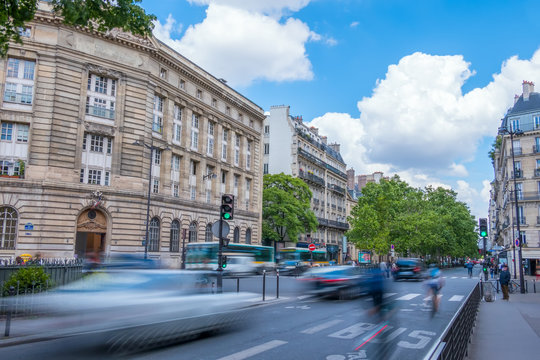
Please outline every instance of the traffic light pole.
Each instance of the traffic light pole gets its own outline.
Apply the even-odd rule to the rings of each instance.
[[[219,238],[218,259],[217,280],[217,293],[222,293],[223,267],[222,269],[223,247],[223,238],[222,234],[223,228],[223,220],[220,215],[219,226]]]

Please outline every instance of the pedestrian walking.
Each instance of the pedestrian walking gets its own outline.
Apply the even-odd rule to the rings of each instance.
[[[492,280],[494,277],[494,267],[492,263],[490,266],[490,270],[489,268],[490,272],[491,278]]]
[[[388,267],[386,263],[387,262],[382,261],[380,264],[380,269],[385,277],[389,278],[389,272]]]
[[[473,261],[469,261],[467,264],[468,274],[470,278],[472,278],[472,274],[473,266],[474,266],[472,262]]]
[[[505,263],[502,268],[502,270],[499,277],[499,280],[503,294],[503,300],[509,300],[509,292],[508,288],[511,276],[508,270],[508,267]]]

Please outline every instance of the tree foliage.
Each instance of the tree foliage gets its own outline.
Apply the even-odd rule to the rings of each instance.
[[[358,203],[353,209],[349,218],[351,228],[347,235],[349,240],[355,243],[358,248],[374,251],[379,254],[389,253],[392,243],[397,253],[409,255],[413,254],[438,256],[449,255],[455,257],[472,256],[476,253],[478,236],[475,231],[476,223],[465,203],[457,201],[457,194],[452,190],[428,187],[424,189],[415,189],[396,176],[389,180],[382,180],[379,184],[369,183],[362,190],[363,196],[359,198]]]
[[[311,209],[310,205],[312,194],[308,186],[300,179],[282,173],[280,174],[268,174],[264,175],[263,190],[263,239],[275,241],[284,241],[286,237],[291,241],[296,241],[300,233],[316,231],[318,224],[315,215]]]
[[[19,294],[35,292],[46,290],[48,286],[52,285],[48,283],[49,279],[49,275],[45,273],[42,267],[29,266],[27,267],[23,267],[14,272],[4,284],[3,288],[3,292],[6,297],[9,293],[10,287],[14,288],[15,292]]]
[[[152,21],[156,19],[155,15],[146,14],[144,9],[137,5],[142,0],[51,0],[54,15],[62,16],[64,24],[88,27],[102,32],[117,28],[142,36],[151,34],[153,27]],[[8,50],[10,41],[22,43],[18,30],[34,18],[39,0],[5,0],[0,2],[0,52],[0,56],[5,57]]]

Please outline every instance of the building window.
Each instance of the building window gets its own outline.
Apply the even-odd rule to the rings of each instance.
[[[154,150],[153,163],[155,165],[160,165],[161,161],[161,155],[162,151],[158,149],[156,149]]]
[[[263,174],[268,174],[269,172],[269,165],[268,163],[264,163],[263,166]]]
[[[194,220],[190,225],[189,228],[189,232],[188,241],[191,242],[196,242],[197,240],[197,224]]]
[[[234,158],[234,165],[239,166],[240,150],[240,136],[237,134],[235,134],[235,139]]]
[[[209,121],[208,124],[207,144],[207,155],[209,156],[213,156],[214,148],[214,127],[215,129],[214,123]]]
[[[180,156],[176,155],[172,155],[172,159],[171,166],[173,171],[177,171],[177,173],[180,169]]]
[[[176,143],[181,144],[182,121],[182,109],[180,106],[176,105],[174,106],[173,121],[173,141],[178,142]]]
[[[103,153],[103,144],[104,140],[102,136],[90,134],[90,151],[94,152]]]
[[[249,170],[250,170],[251,166],[251,153],[252,141],[247,141],[247,145],[246,160],[246,169]]]
[[[251,230],[249,227],[246,231],[245,239],[245,243],[247,244],[251,244]]]
[[[240,114],[239,112],[238,116],[238,120],[241,122],[243,122],[243,114]]]
[[[264,128],[264,134],[269,134],[270,132],[270,127],[269,125],[265,125]]]
[[[190,200],[196,200],[196,186],[194,185],[190,185]]]
[[[111,120],[114,120],[115,116],[116,90],[116,81],[117,80],[93,74],[90,74],[88,79],[86,105],[86,114],[90,116],[94,116]]]
[[[82,152],[80,180],[83,183],[108,186],[110,185],[110,173],[112,150],[112,138],[90,133],[85,133],[82,142]]]
[[[195,114],[192,114],[191,135],[191,149],[197,151],[198,149],[199,128],[199,115]]]
[[[213,107],[217,107],[217,99],[213,98],[212,101],[212,105]]]
[[[162,68],[161,70],[160,68],[160,78],[165,79],[167,78],[167,70]]]
[[[212,224],[208,223],[210,224],[207,224],[205,234],[205,242],[212,242],[213,238],[212,228]]]
[[[228,135],[228,131],[227,129],[223,129],[223,133],[222,148],[222,152],[221,157],[223,161],[227,161],[227,151]]]
[[[12,141],[13,133],[13,123],[9,123],[3,122],[1,125],[1,131],[0,140],[7,141]]]
[[[159,193],[159,179],[157,178],[153,178],[152,192],[156,194]]]
[[[269,154],[269,144],[264,144],[264,154],[267,155]]]
[[[149,224],[148,236],[149,238],[148,247],[148,251],[151,252],[155,252],[159,251],[160,228],[160,221],[157,217],[153,217],[155,218],[152,218]]]
[[[227,106],[226,109],[225,114],[226,112],[226,115],[230,116],[231,114],[231,110],[230,106]]]
[[[240,229],[237,227],[235,227],[234,232],[233,239],[233,243],[239,243],[240,241]]]
[[[9,57],[7,65],[7,74],[5,82],[4,102],[15,103],[25,105],[31,105],[33,100],[34,75],[35,69],[35,62],[17,59]]]
[[[196,92],[196,96],[198,99],[202,99],[202,92],[201,90],[197,90]]]
[[[18,219],[18,215],[14,208],[8,207],[0,207],[0,249],[6,250],[10,250],[15,249],[16,238],[17,236]]]
[[[185,90],[185,81],[182,79],[180,79],[179,84],[179,88],[183,90]]]
[[[179,236],[180,224],[178,220],[173,220],[171,224],[170,237],[170,252],[179,252]]]
[[[163,105],[164,99],[157,95],[155,95],[154,98],[153,113],[153,117],[152,130],[157,133],[162,134],[163,130]]]

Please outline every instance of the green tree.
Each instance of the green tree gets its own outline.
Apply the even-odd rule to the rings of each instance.
[[[49,282],[49,275],[45,273],[42,267],[29,266],[27,267],[23,267],[14,272],[4,284],[3,288],[3,292],[6,297],[9,293],[10,287],[12,287],[20,294],[44,291],[51,285]]]
[[[151,34],[153,27],[152,21],[156,19],[155,15],[146,14],[144,10],[136,4],[142,2],[140,0],[51,0],[53,13],[63,18],[63,22],[68,25],[88,27],[102,32],[116,28],[130,32],[136,35],[145,36]],[[5,57],[8,50],[10,41],[22,43],[18,30],[34,18],[39,0],[2,0],[0,4],[0,46],[0,56]]]
[[[310,207],[312,193],[306,183],[300,179],[282,173],[280,174],[268,174],[264,175],[263,188],[263,202],[262,206],[263,210],[263,229],[262,233],[263,239],[274,241],[274,247],[277,241],[284,241],[287,237],[291,242],[296,242],[298,237],[302,233],[316,231],[318,224],[316,217]]]

